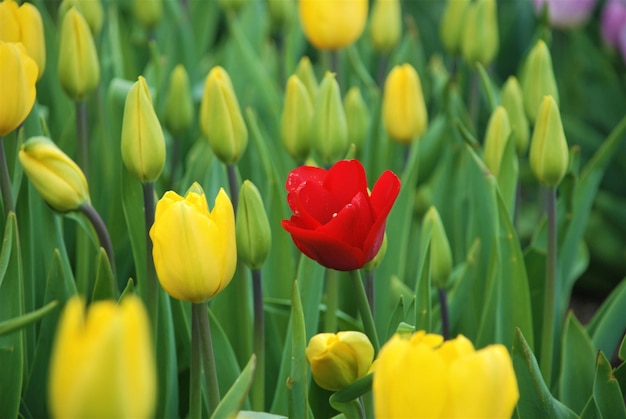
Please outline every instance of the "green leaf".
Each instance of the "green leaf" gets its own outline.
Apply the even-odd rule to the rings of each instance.
[[[626,406],[624,403],[624,396],[614,375],[609,361],[603,353],[599,352],[597,356],[596,370],[595,379],[593,385],[593,395],[600,417],[604,418],[619,419],[626,418]]]
[[[280,415],[276,415],[264,412],[248,411],[240,411],[238,415],[237,414],[237,419],[287,419],[287,417]]]
[[[256,365],[256,358],[253,353],[248,363],[237,379],[233,384],[219,404],[211,417],[214,418],[229,418],[237,414],[241,409],[247,396],[254,377],[254,373]]]
[[[120,295],[119,300],[120,301],[122,300],[128,295],[134,294],[134,282],[132,278],[129,278],[129,279],[126,286]]]
[[[422,253],[423,265],[417,278],[418,281],[415,287],[415,330],[424,330],[430,333],[434,332],[432,324],[431,279],[430,263],[431,259],[430,254],[431,249],[430,244],[430,237],[428,237],[427,242]]]
[[[502,200],[504,201],[510,220],[513,220],[517,192],[519,173],[519,164],[516,149],[514,135],[512,132],[506,142],[506,146],[502,156],[500,171],[497,178],[498,187],[502,196]]]
[[[602,304],[588,325],[587,330],[590,335],[595,348],[605,353],[612,354],[622,338],[624,329],[626,331],[626,317],[624,314],[624,307],[626,307],[626,277],[611,293],[607,299]]]
[[[219,363],[217,370],[221,396],[225,395],[231,384],[235,382],[241,371],[236,355],[220,320],[213,311],[209,308],[209,319],[211,326],[211,334],[215,356]],[[185,317],[184,330],[176,330],[177,336],[177,341],[183,350],[189,349],[188,353],[191,351],[190,344],[190,307],[188,303],[179,302],[179,308]],[[189,363],[189,354],[183,354],[179,354],[179,361],[187,360],[187,366]],[[173,317],[178,327],[182,326],[177,314]],[[173,310],[176,312],[176,301],[172,299]],[[186,340],[180,340],[187,338]]]
[[[626,361],[626,336],[623,337],[618,353],[619,359],[623,360],[621,361]]]
[[[158,312],[156,330],[157,336],[155,337],[156,349],[157,377],[158,381],[157,394],[159,394],[155,417],[173,417],[177,416],[178,406],[178,373],[176,345],[170,301],[170,297],[160,288],[157,293],[158,297]]]
[[[498,95],[496,91],[495,84],[491,79],[489,75],[485,69],[480,63],[476,63],[477,70],[482,84],[483,90],[488,101],[490,109],[490,112],[493,112],[498,105],[499,101]]]
[[[0,322],[0,336],[8,334],[21,329],[31,324],[35,323],[51,311],[58,305],[58,301],[54,300],[37,310],[12,319]]]
[[[97,264],[96,277],[91,302],[110,299],[116,300],[118,298],[116,290],[116,284],[106,252],[103,248],[100,247],[97,259]]]
[[[309,409],[308,406],[307,383],[308,379],[307,368],[307,363],[305,354],[306,342],[306,334],[303,308],[297,281],[294,281],[292,299],[292,337],[291,360],[291,371],[287,382],[287,386],[290,391],[290,417],[308,418]]]
[[[358,379],[348,386],[334,393],[331,397],[331,403],[335,402],[340,403],[345,403],[356,399],[367,393],[372,390],[373,372]]]

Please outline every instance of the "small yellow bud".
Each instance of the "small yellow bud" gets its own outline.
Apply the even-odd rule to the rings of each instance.
[[[260,269],[267,258],[271,247],[271,230],[267,216],[260,193],[254,184],[246,179],[241,187],[236,219],[236,233],[238,256],[240,260],[252,269]]]
[[[87,23],[81,13],[73,6],[64,16],[61,28],[59,54],[58,71],[61,84],[66,93],[75,101],[83,100],[97,88],[100,77],[99,61],[92,34]]]
[[[375,50],[381,53],[385,53],[391,51],[396,45],[400,39],[402,27],[401,7],[400,0],[375,0],[372,9],[370,27],[370,34],[373,46]]]
[[[11,132],[21,125],[33,108],[36,96],[37,64],[27,53],[24,47],[20,44],[0,41],[0,84],[2,92],[0,100],[0,137]]]
[[[502,105],[507,111],[516,146],[517,155],[521,156],[525,154],[527,150],[530,136],[529,131],[528,120],[524,108],[523,97],[521,88],[517,80],[514,76],[510,76],[503,87],[502,92]]]
[[[349,143],[354,144],[358,151],[361,149],[366,138],[369,130],[371,118],[370,117],[369,111],[363,99],[360,91],[358,87],[352,87],[347,93],[344,99],[344,108],[346,115]]]
[[[307,56],[303,56],[300,60],[296,69],[296,74],[305,86],[309,94],[311,101],[315,103],[319,89],[319,85],[312,66],[310,60]]]
[[[237,162],[245,150],[248,142],[248,133],[231,80],[227,72],[221,66],[216,66],[211,69],[206,79],[200,109],[200,123],[203,134],[208,140],[212,150],[223,163],[230,164]]]
[[[90,202],[88,186],[85,176],[76,163],[72,160],[49,139],[45,137],[32,137],[21,146],[19,153],[19,159],[27,176],[47,204],[55,210],[62,213],[79,209],[82,204]]]
[[[423,225],[423,231],[427,236],[430,232],[430,266],[433,285],[439,288],[446,288],[453,266],[451,249],[449,243],[442,221],[436,208],[433,205],[427,212],[424,218]]]
[[[33,59],[37,65],[38,69],[38,74],[37,78],[40,79],[44,72],[46,64],[46,50],[43,21],[41,15],[36,7],[30,3],[25,3],[20,6],[13,0],[4,0],[0,5],[0,41],[22,43],[29,57]]]
[[[531,122],[534,123],[537,117],[537,112],[544,96],[552,96],[558,106],[559,101],[558,90],[553,70],[550,52],[547,46],[543,40],[539,40],[530,52],[523,67],[521,77],[521,83],[524,99],[524,105],[526,113]]]
[[[162,18],[163,10],[162,0],[133,0],[133,15],[142,25],[150,29],[156,26]]]
[[[439,34],[443,45],[450,54],[456,54],[461,50],[462,35],[462,31],[470,0],[447,0],[441,21]]]
[[[76,7],[78,11],[82,14],[90,28],[92,33],[95,36],[100,33],[103,24],[104,14],[102,4],[100,0],[64,0],[59,7],[59,16],[64,16],[67,11],[72,7]]]
[[[410,64],[403,64],[392,69],[385,82],[382,107],[383,119],[387,133],[394,140],[407,145],[418,138],[426,131],[428,123],[428,117],[418,73]]]
[[[125,104],[121,138],[121,152],[123,161],[127,169],[138,179],[142,182],[153,182],[161,175],[165,162],[165,139],[159,121],[154,110],[148,86],[144,78],[139,76],[138,81],[133,85],[128,93]]]
[[[568,146],[566,140],[557,103],[551,96],[545,96],[537,114],[537,118],[532,137],[530,147],[529,162],[534,175],[541,183],[549,187],[554,187],[558,185],[567,171],[569,160]]]
[[[327,72],[321,84],[319,93],[314,107],[311,131],[313,148],[319,157],[322,165],[330,165],[344,157],[348,149],[348,130],[345,112],[341,98],[338,84],[333,73]]]
[[[288,27],[292,22],[295,12],[295,0],[267,0],[267,6],[270,19],[270,26],[272,29],[279,30]]]
[[[489,65],[493,60],[498,52],[499,42],[496,1],[494,0],[478,0],[468,6],[463,25],[462,50],[463,56],[467,61],[472,63],[477,62],[485,66]]]
[[[317,48],[335,50],[351,45],[361,36],[366,23],[368,11],[368,0],[336,0],[332,1],[320,0],[298,0],[300,20],[304,34],[312,45]]]
[[[325,390],[337,391],[351,384],[358,379],[366,375],[372,363],[374,355],[374,349],[367,336],[360,332],[352,331],[346,331],[335,333],[321,333],[312,337],[306,349],[306,356],[311,368],[312,375],[316,383]]]
[[[293,75],[288,78],[285,96],[285,101],[282,114],[281,123],[281,137],[283,144],[293,159],[299,162],[303,161],[310,154],[311,144],[310,131],[313,114],[313,107],[311,99],[304,85],[300,80],[297,75]]]
[[[181,137],[190,127],[193,121],[194,113],[193,102],[191,94],[189,78],[184,66],[179,64],[175,67],[170,76],[169,81],[169,87],[167,91],[165,102],[164,125],[174,137]]]
[[[507,111],[502,106],[498,106],[491,116],[488,123],[485,136],[484,147],[484,152],[483,159],[485,164],[492,174],[497,178],[500,173],[500,168],[505,149],[511,133],[511,128]]]

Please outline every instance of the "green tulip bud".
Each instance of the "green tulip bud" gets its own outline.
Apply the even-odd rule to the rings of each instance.
[[[489,65],[495,57],[498,51],[499,43],[496,3],[496,0],[478,0],[469,5],[463,26],[462,49],[463,57],[469,62],[477,62],[485,66]]]
[[[484,143],[484,152],[483,159],[485,164],[492,174],[497,178],[500,173],[500,168],[505,149],[511,133],[511,128],[507,112],[502,106],[498,106],[491,116],[488,123]]]
[[[502,92],[502,105],[507,111],[516,146],[517,155],[521,156],[525,154],[528,147],[530,134],[529,133],[528,120],[524,108],[523,97],[521,88],[517,80],[514,76],[510,76],[503,87]]]
[[[271,247],[271,232],[268,218],[263,203],[262,198],[258,190],[252,182],[245,180],[240,191],[236,220],[236,239],[238,255],[239,259],[245,263],[251,269],[260,269],[267,258]]]
[[[229,11],[238,12],[242,7],[245,3],[245,0],[219,0],[219,4],[220,8],[224,11]]]
[[[375,0],[371,13],[370,28],[370,34],[373,46],[376,51],[383,53],[389,52],[397,44],[401,37],[402,23],[401,9],[400,0]]]
[[[452,256],[450,247],[444,227],[438,212],[434,206],[427,211],[423,223],[423,232],[427,234],[430,232],[430,263],[432,283],[439,288],[446,288],[449,277],[452,271]]]
[[[267,0],[267,6],[270,19],[270,27],[275,30],[283,29],[289,26],[293,19],[295,11],[295,0]]]
[[[568,147],[565,136],[557,103],[551,96],[545,96],[537,114],[537,118],[531,141],[529,159],[531,170],[539,182],[549,187],[554,187],[558,185],[564,176],[568,168],[569,158]]]
[[[466,13],[470,2],[469,0],[447,0],[441,21],[440,28],[440,38],[445,49],[451,54],[456,54],[461,50],[462,30],[465,20]]]
[[[296,69],[296,74],[305,86],[308,92],[312,102],[315,102],[316,100],[319,88],[318,82],[316,77],[311,63],[309,57],[303,56],[300,60]]]
[[[62,213],[77,210],[84,204],[90,202],[90,198],[86,178],[77,164],[71,159],[48,138],[39,136],[30,138],[22,145],[19,152],[19,158],[25,173],[47,204],[55,210]]]
[[[360,91],[358,87],[352,87],[347,93],[344,99],[344,107],[347,121],[349,142],[355,145],[355,146],[359,151],[361,149],[369,130],[371,117],[370,116],[369,111],[363,99]]]
[[[59,8],[58,16],[64,16],[67,11],[72,7],[76,7],[78,11],[82,14],[91,30],[92,34],[98,35],[102,27],[104,16],[103,8],[100,0],[63,0]]]
[[[175,67],[170,76],[169,83],[169,87],[167,91],[165,103],[164,124],[167,129],[176,137],[181,137],[190,127],[193,121],[194,114],[193,103],[190,87],[189,78],[184,66],[179,64]]]
[[[338,84],[333,73],[327,72],[321,84],[319,93],[314,108],[312,124],[312,144],[323,165],[329,165],[344,157],[349,145],[348,140],[348,130],[346,117],[341,98]]]
[[[386,231],[384,234],[383,241],[379,250],[375,257],[369,262],[365,264],[364,268],[366,271],[370,271],[376,269],[380,264],[384,258],[387,250],[388,243]]]
[[[550,52],[544,41],[539,40],[530,52],[523,67],[521,77],[521,82],[524,100],[524,105],[526,113],[531,122],[534,123],[537,117],[537,112],[543,100],[544,96],[552,96],[558,106],[559,101],[558,90],[553,70]]]
[[[83,100],[97,88],[100,77],[99,60],[91,31],[82,14],[73,6],[64,16],[61,27],[59,52],[58,71],[61,84],[66,93],[75,101]]]
[[[133,15],[142,25],[150,29],[155,27],[162,18],[163,10],[162,0],[133,0]]]
[[[238,161],[246,148],[248,140],[248,133],[231,80],[227,72],[221,66],[215,66],[209,73],[206,79],[203,96],[200,108],[200,123],[203,134],[208,140],[212,150],[221,161],[226,164],[233,164]]]
[[[306,88],[297,75],[291,75],[288,80],[285,95],[285,99],[281,121],[281,137],[283,144],[293,159],[299,162],[304,160],[309,155],[310,149],[310,129],[313,113],[313,107],[311,99]]]
[[[138,179],[142,182],[153,182],[161,175],[165,162],[165,142],[163,132],[155,112],[147,83],[143,77],[139,76],[138,80],[131,88],[127,96],[125,104],[121,138],[121,150],[123,162],[128,170]]]

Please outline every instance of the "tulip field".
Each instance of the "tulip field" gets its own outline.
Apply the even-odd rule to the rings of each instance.
[[[523,418],[626,418],[626,39],[625,0],[1,0],[0,9],[0,418]]]

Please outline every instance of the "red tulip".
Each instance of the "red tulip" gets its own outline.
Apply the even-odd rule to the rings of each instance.
[[[288,176],[286,184],[288,203],[293,212],[291,219],[282,221],[283,227],[290,233],[295,244],[304,254],[328,268],[345,271],[359,269],[375,257],[382,244],[387,217],[400,190],[400,181],[392,171],[385,171],[377,181],[371,193],[368,192],[366,174],[360,162],[356,160],[344,160],[338,162],[328,170],[309,166],[304,166],[294,169]]]

